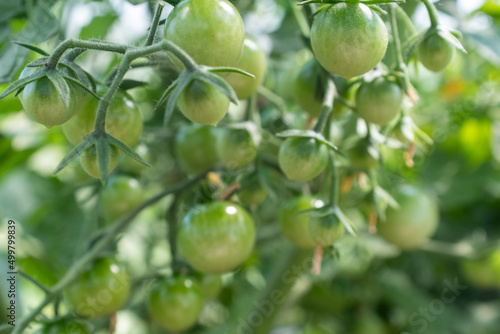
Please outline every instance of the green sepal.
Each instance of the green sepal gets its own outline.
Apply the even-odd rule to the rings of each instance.
[[[47,69],[46,72],[47,77],[52,83],[56,89],[65,107],[69,109],[70,97],[70,88],[62,73],[56,69]]]
[[[241,69],[232,67],[204,67],[205,70],[214,73],[238,73],[246,76],[251,78],[255,78],[256,77],[252,74]]]
[[[164,123],[164,127],[168,123],[175,109],[177,101],[179,97],[182,92],[188,85],[193,79],[193,76],[187,72],[183,72],[176,81],[179,80],[173,89],[168,100],[165,108]],[[174,84],[170,85],[173,86]]]
[[[51,55],[42,49],[37,47],[30,44],[25,43],[16,41],[13,41],[13,43],[21,46],[35,52],[44,56],[49,56]]]
[[[27,67],[36,67],[45,66],[49,58],[50,57],[40,57],[42,58],[38,58],[30,62],[25,66]]]
[[[132,149],[124,143],[112,136],[108,134],[107,133],[107,137],[108,143],[114,146],[135,160],[144,165],[148,167],[151,167],[151,165],[143,159]]]
[[[52,174],[56,174],[69,164],[72,161],[78,157],[85,151],[94,145],[96,141],[96,139],[93,133],[84,137],[82,143],[72,149],[60,162]]]
[[[209,72],[207,72],[200,75],[195,75],[195,79],[202,81],[206,83],[214,86],[223,92],[230,100],[232,102],[236,104],[238,103],[238,99],[236,94],[234,90],[227,81],[226,81],[219,76]]]
[[[0,95],[0,99],[4,98],[5,97],[11,93],[19,89],[24,88],[24,86],[41,78],[46,76],[46,71],[44,70],[40,70],[27,77],[18,80],[13,83],[6,88]]]
[[[106,135],[102,136],[97,136],[95,146],[96,144],[96,152],[98,167],[99,174],[101,182],[104,186],[107,182],[108,176],[108,170],[110,159],[110,144],[108,144],[107,136]]]
[[[336,146],[325,138],[323,135],[315,131],[311,130],[306,130],[290,129],[292,130],[287,130],[276,134],[276,136],[281,137],[287,138],[290,137],[296,137],[311,138],[316,140],[326,145],[331,149],[334,151],[343,155],[339,150],[337,146]]]

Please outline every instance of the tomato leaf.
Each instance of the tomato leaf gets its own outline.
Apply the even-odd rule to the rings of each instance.
[[[207,73],[202,74],[200,75],[196,75],[196,79],[207,83],[214,86],[223,92],[230,100],[232,102],[236,104],[238,103],[238,99],[236,94],[233,88],[223,79],[219,76],[215,74],[207,72]]]
[[[192,74],[183,74],[188,72],[184,72],[178,79],[179,80],[173,89],[171,94],[168,99],[167,104],[165,109],[164,122],[164,126],[168,123],[175,108],[177,101],[179,97],[182,92],[193,79]]]
[[[151,167],[151,165],[143,159],[133,150],[128,146],[119,140],[112,136],[108,134],[107,137],[108,143],[116,147],[135,160],[142,164],[146,166]]]
[[[52,83],[56,89],[65,107],[68,108],[70,103],[70,88],[67,82],[64,78],[62,72],[56,69],[47,69],[46,72],[47,77]]]
[[[246,76],[251,78],[255,78],[256,77],[252,74],[241,69],[236,68],[232,67],[209,67],[206,69],[210,72],[217,73],[238,73]]]
[[[291,130],[287,130],[276,134],[276,136],[281,137],[287,138],[288,137],[300,137],[316,139],[318,141],[326,145],[331,149],[343,155],[339,150],[337,146],[330,142],[321,134],[312,130],[303,130],[293,129]]]
[[[42,49],[37,47],[30,44],[25,43],[16,41],[13,41],[13,43],[21,46],[28,49],[40,54],[44,56],[49,56],[51,55]]]
[[[63,158],[54,171],[53,174],[56,174],[65,167],[72,161],[82,154],[84,151],[88,149],[95,144],[95,137],[91,134],[92,135],[87,135],[84,139],[82,143],[75,147]]]
[[[47,63],[48,57],[43,57],[36,59],[27,64],[26,67],[38,67],[43,66]]]
[[[106,184],[108,177],[108,169],[110,161],[110,145],[107,140],[106,136],[103,136],[96,139],[96,150],[98,169],[101,182],[103,185]]]
[[[13,83],[6,88],[0,95],[0,99],[4,98],[5,97],[14,91],[15,91],[22,88],[28,84],[37,80],[45,76],[46,76],[46,72],[42,70],[40,70],[27,77],[18,80]]]
[[[458,38],[453,35],[450,31],[445,28],[441,27],[437,27],[437,34],[446,40],[459,50],[464,53],[467,54],[466,50],[458,39]]]
[[[100,98],[96,93],[95,95],[94,91],[83,83],[74,78],[67,76],[63,76],[65,80],[69,81],[77,85],[83,89],[97,99],[100,100]]]

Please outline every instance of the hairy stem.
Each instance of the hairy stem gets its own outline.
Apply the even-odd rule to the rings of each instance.
[[[431,23],[431,26],[434,27],[438,26],[439,22],[438,21],[438,13],[436,8],[434,4],[429,0],[421,0],[424,4],[428,12]]]
[[[315,126],[313,130],[321,134],[327,121],[333,109],[333,103],[336,93],[335,85],[332,79],[328,77],[326,84],[326,89],[324,97],[322,106],[321,113]]]
[[[148,36],[144,45],[147,46],[153,44],[155,38],[159,23],[161,15],[162,12],[165,5],[165,3],[161,1],[160,0],[157,4],[153,17],[153,19]]]

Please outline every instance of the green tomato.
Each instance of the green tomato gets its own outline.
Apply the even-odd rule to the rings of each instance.
[[[294,80],[292,88],[293,90],[293,97],[296,103],[304,110],[314,117],[318,117],[321,112],[324,95],[324,88],[321,83],[321,81],[319,65],[315,59],[311,59],[303,65]]]
[[[330,215],[322,217],[317,217],[309,219],[309,233],[312,239],[319,245],[325,247],[333,245],[344,233],[344,225],[338,219],[335,215]]]
[[[241,55],[245,35],[243,23],[242,19],[236,8],[228,1],[224,0],[185,0],[177,4],[167,18],[165,29],[165,35],[166,39],[174,43],[190,55],[196,63],[209,66],[232,66],[236,65]],[[178,59],[174,59],[174,62],[179,63]]]
[[[255,160],[258,151],[257,146],[249,131],[245,129],[233,128],[224,128],[217,138],[217,152],[222,162],[228,170],[232,170],[242,168],[248,165]]]
[[[435,199],[430,196],[421,189],[410,185],[404,185],[396,190],[392,195],[399,204],[399,208],[388,207],[386,211],[386,221],[380,223],[377,227],[379,235],[387,241],[405,250],[413,249],[418,247],[426,242],[430,236],[432,236],[436,229],[438,224],[439,218],[438,206]]]
[[[289,137],[282,144],[279,151],[278,158],[279,164],[282,170],[288,179],[298,181],[305,182],[313,179],[319,175],[325,168],[328,162],[328,148],[323,144],[311,138],[297,137]]]
[[[500,249],[495,251],[487,257],[483,259],[465,260],[461,263],[461,268],[467,280],[476,286],[482,288],[495,288],[500,289]]]
[[[81,276],[65,290],[64,295],[68,306],[76,312],[79,316],[90,318],[108,315],[116,311],[121,308],[128,298],[130,290],[130,278],[124,266],[114,259],[102,257],[95,260],[89,265]]]
[[[240,181],[240,189],[237,194],[240,202],[244,205],[250,206],[254,205],[258,205],[264,202],[267,197],[267,191],[263,187],[261,183],[257,174],[253,173],[244,177]]]
[[[111,178],[100,194],[100,198],[101,210],[105,219],[111,222],[123,217],[131,212],[139,206],[143,200],[143,190],[137,179],[125,176],[117,176]]]
[[[52,82],[46,76],[36,81],[27,84],[19,95],[19,98],[24,109],[30,118],[39,123],[49,128],[53,126],[62,124],[66,122],[80,111],[80,105],[81,101],[82,89],[69,82],[69,102],[68,107],[65,106],[57,90]],[[20,79],[24,78],[36,72],[37,68],[27,67],[20,73]]]
[[[119,91],[113,98],[106,115],[106,120],[105,129],[107,133],[121,141],[132,148],[138,141],[143,131],[143,126],[142,115],[137,104],[124,92]],[[63,125],[62,129],[66,137],[73,145],[77,145],[81,143],[84,136],[94,131],[95,120],[99,101],[89,95],[81,112]]]
[[[424,38],[418,47],[418,56],[421,63],[428,69],[434,72],[438,72],[443,70],[452,60],[456,52],[455,47],[449,42],[437,34],[430,34]]]
[[[387,124],[394,119],[400,112],[403,104],[404,92],[398,84],[382,77],[379,77],[374,80],[369,82],[363,82],[358,89],[356,95],[356,107],[359,115],[369,122],[383,126]]]
[[[222,91],[215,87],[199,80],[194,80],[186,87],[180,95],[177,101],[178,107],[185,116],[192,121],[201,124],[205,124],[215,126],[225,115],[229,107],[230,100]],[[208,0],[212,2],[216,0]]]
[[[382,60],[388,45],[388,34],[385,24],[377,14],[364,4],[358,3],[338,3],[326,8],[316,16],[311,29],[311,42],[314,53],[320,64],[328,71],[347,79],[364,74],[372,69]]]
[[[169,331],[176,332],[182,331],[191,327],[196,323],[197,319],[200,314],[203,307],[203,296],[199,284],[194,280],[183,277],[176,277],[178,278],[160,279],[155,282],[147,298],[147,305],[151,318],[163,327]]]
[[[74,320],[61,320],[56,322],[55,322],[44,325],[45,326],[38,331],[37,330],[36,334],[89,334],[89,332],[85,325],[78,321]]]
[[[215,298],[219,293],[222,287],[222,283],[221,276],[219,275],[203,275],[200,281],[200,285],[203,296],[206,300]]]
[[[284,235],[295,245],[300,248],[309,249],[316,247],[317,243],[311,236],[309,228],[310,221],[314,219],[309,216],[310,212],[305,212],[303,211],[321,207],[325,204],[321,201],[307,196],[300,196],[287,201],[282,206],[280,210],[279,217],[280,225]]]
[[[363,139],[347,151],[347,154],[350,160],[351,167],[365,171],[369,171],[378,168],[380,163],[380,154],[376,147],[367,140]]]
[[[211,274],[219,274],[233,270],[246,260],[252,251],[255,240],[255,229],[253,219],[241,206],[228,202],[211,202],[211,203],[195,206],[184,216],[178,230],[178,243],[179,251],[193,268],[201,272]]]
[[[93,146],[86,150],[80,157],[80,162],[83,169],[86,173],[95,178],[100,178],[100,175],[98,167],[98,162],[96,150],[95,146]],[[112,172],[116,167],[118,163],[120,154],[119,150],[115,146],[110,146],[109,153],[108,174]]]
[[[255,78],[251,78],[237,73],[231,73],[225,78],[235,91],[240,100],[248,99],[251,95],[255,93],[264,80],[267,64],[267,57],[263,50],[252,39],[246,38],[244,42],[242,56],[238,63],[235,67],[243,70],[255,76]]]
[[[217,132],[218,129],[208,125],[190,124],[191,125],[181,127],[176,135],[175,142],[175,151],[176,157],[182,169],[189,174],[196,174],[204,171],[218,163],[219,159],[216,148]]]

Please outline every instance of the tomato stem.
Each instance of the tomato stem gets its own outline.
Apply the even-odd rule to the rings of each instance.
[[[404,69],[405,67],[400,38],[398,28],[396,17],[396,12],[395,14],[394,7],[398,5],[393,5],[389,4],[388,6],[388,10],[390,18],[390,24],[393,37],[393,41],[395,56],[396,54],[397,64],[396,68],[405,72]]]
[[[153,17],[153,20],[144,46],[148,46],[152,44],[153,44],[160,20],[161,14],[165,5],[165,3],[161,1],[160,0],[157,4]]]
[[[317,122],[313,130],[321,134],[327,121],[333,109],[333,102],[336,94],[336,90],[335,85],[332,79],[328,77],[326,84],[326,89],[323,101],[321,112]]]
[[[428,12],[431,23],[431,27],[435,27],[438,26],[439,23],[438,18],[438,13],[436,8],[434,4],[429,0],[421,0],[424,4]]]

